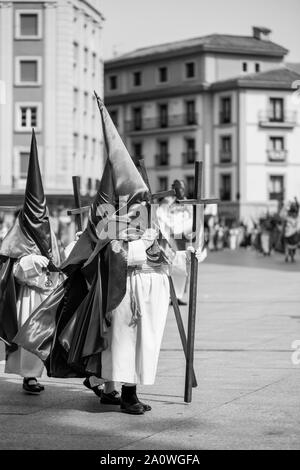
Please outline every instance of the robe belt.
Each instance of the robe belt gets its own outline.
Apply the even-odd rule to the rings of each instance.
[[[163,266],[161,263],[160,265],[154,266],[149,265],[129,266],[128,269],[128,275],[132,275],[139,273],[160,273],[164,272],[163,270]]]

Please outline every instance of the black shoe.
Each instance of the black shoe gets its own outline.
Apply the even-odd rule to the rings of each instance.
[[[113,392],[107,394],[103,392],[102,393],[100,401],[101,404],[108,405],[120,405],[121,403],[121,398],[119,392],[118,393],[115,389]]]
[[[152,408],[148,405],[141,402],[137,396],[136,391],[136,386],[128,387],[124,387],[123,385],[122,389],[121,402],[121,411],[131,414],[143,414],[147,411],[151,411]]]
[[[25,393],[33,395],[39,395],[45,389],[44,386],[43,386],[37,382],[36,378],[24,378],[23,381],[23,389],[25,392]],[[28,383],[30,382],[35,382],[33,383]]]
[[[121,400],[121,404],[120,408],[123,413],[125,413],[135,415],[143,415],[145,412],[144,408],[142,404],[138,402],[134,403],[128,403],[122,400],[122,397]]]
[[[98,388],[101,386],[96,386],[92,387],[90,383],[88,376],[84,381],[83,384],[84,386],[95,393],[97,397],[101,398],[102,396],[102,389]]]

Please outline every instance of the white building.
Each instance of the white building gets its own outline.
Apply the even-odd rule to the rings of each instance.
[[[300,196],[300,114],[299,105],[293,97],[294,91],[292,85],[300,76],[296,70],[283,64],[288,51],[283,47],[272,42],[269,37],[270,30],[254,27],[252,36],[236,36],[216,34],[198,38],[140,49],[107,61],[105,65],[105,89],[106,103],[133,156],[143,156],[149,171],[150,181],[154,190],[168,189],[176,178],[186,180],[188,192],[193,190],[194,159],[204,160],[205,166],[205,192],[207,196],[217,196],[221,198],[220,213],[229,218],[241,218],[256,217],[263,211],[276,208],[279,200]]]
[[[97,108],[93,99],[93,90],[103,91],[102,27],[104,19],[100,10],[101,2],[94,0],[33,0],[29,1],[19,0],[2,1],[0,3],[0,82],[5,89],[6,103],[0,105],[0,205],[14,205],[21,201],[25,185],[32,126],[36,129],[44,185],[49,204],[65,203],[71,200],[72,190],[72,175],[80,175],[82,193],[86,194],[94,191],[103,167],[103,148]]]

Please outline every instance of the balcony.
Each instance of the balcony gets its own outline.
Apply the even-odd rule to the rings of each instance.
[[[190,165],[194,164],[197,158],[198,154],[198,152],[194,151],[187,151],[189,152],[182,153],[183,161],[183,165]]]
[[[125,123],[126,132],[130,133],[139,132],[150,133],[154,131],[175,131],[181,128],[185,128],[191,126],[196,126],[198,123],[198,118],[197,114],[193,115],[185,114],[181,114],[179,115],[172,115],[162,119],[161,117],[149,118],[145,118],[137,122],[133,120],[129,121]]]
[[[287,150],[281,149],[282,150],[270,149],[272,150],[267,150],[268,161],[271,162],[286,162],[287,158]]]
[[[163,167],[167,167],[169,166],[170,154],[166,153],[168,154],[159,154],[155,156],[155,160],[156,166]]]
[[[260,111],[258,118],[260,127],[269,128],[285,128],[289,129],[295,127],[297,123],[297,111],[291,111],[285,110],[282,114],[278,116],[274,115],[271,111]]]
[[[232,163],[232,152],[230,151],[225,151],[221,150],[220,153],[220,162],[221,164],[225,164]]]

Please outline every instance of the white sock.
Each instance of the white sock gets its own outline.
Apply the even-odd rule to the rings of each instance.
[[[100,387],[102,386],[104,382],[103,379],[100,379],[94,376],[90,376],[92,377],[89,377],[89,380],[91,387],[98,387],[96,386]]]
[[[107,394],[108,394],[114,391],[115,389],[116,391],[116,383],[111,381],[110,382],[106,382],[104,385],[104,393]]]

